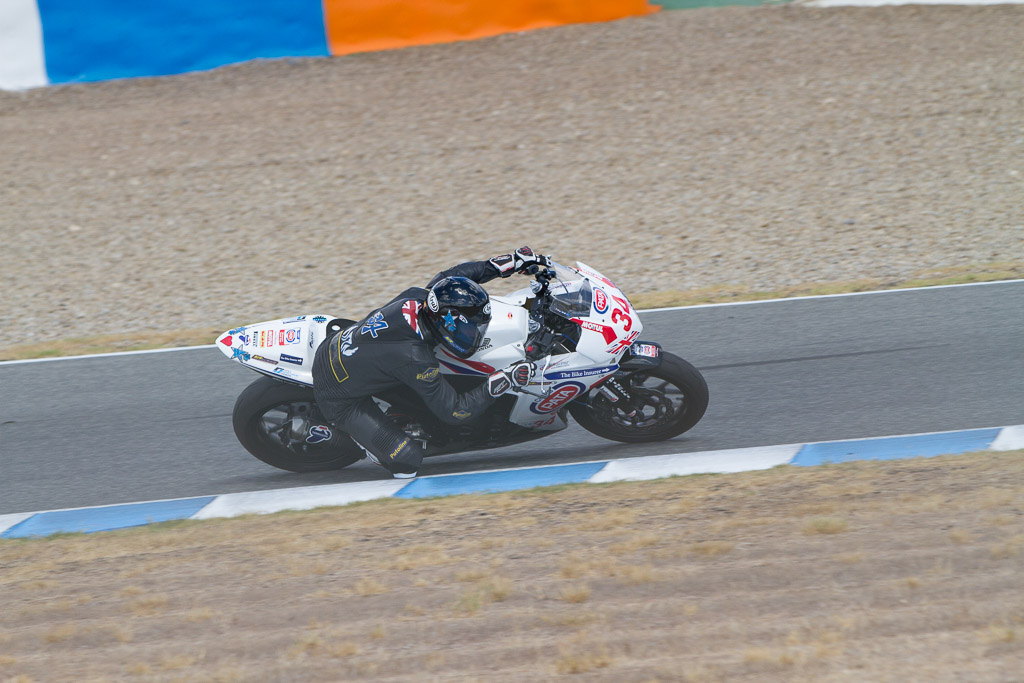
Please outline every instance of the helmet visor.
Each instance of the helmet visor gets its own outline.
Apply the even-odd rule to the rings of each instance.
[[[445,311],[440,317],[440,331],[442,339],[451,350],[462,357],[467,357],[475,353],[481,342],[487,325],[490,320],[490,302],[482,306],[468,307],[461,310],[451,308]]]

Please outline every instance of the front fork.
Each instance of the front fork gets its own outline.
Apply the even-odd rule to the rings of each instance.
[[[632,418],[637,414],[638,409],[635,405],[633,397],[628,389],[630,377],[636,372],[657,367],[661,362],[661,345],[651,342],[634,342],[624,353],[619,364],[620,370],[600,384],[600,391],[625,417]]]
[[[619,410],[627,417],[633,417],[637,412],[632,403],[632,397],[628,391],[618,379],[613,375],[603,382],[600,388],[600,392]],[[624,379],[629,375],[620,377]]]

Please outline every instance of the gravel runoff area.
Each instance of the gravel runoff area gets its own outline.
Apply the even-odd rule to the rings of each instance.
[[[564,261],[583,260],[616,280],[627,293],[740,284],[761,290],[858,278],[903,278],[927,269],[1022,260],[1024,207],[1024,9],[1016,6],[816,9],[786,6],[678,11],[602,24],[571,26],[462,43],[327,59],[292,59],[247,63],[203,73],[0,93],[0,243],[2,247],[0,322],[10,344],[101,334],[229,326],[313,311],[357,315],[455,261],[482,258],[527,243]]]

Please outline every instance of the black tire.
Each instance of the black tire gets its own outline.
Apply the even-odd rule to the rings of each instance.
[[[707,409],[709,398],[707,383],[697,368],[678,356],[663,351],[661,365],[649,370],[615,373],[614,378],[635,398],[643,402],[643,410],[629,417],[600,391],[591,392],[590,398],[568,404],[572,416],[583,428],[603,438],[627,443],[650,442],[670,439],[689,430],[697,424]]]
[[[341,469],[363,458],[365,454],[347,435],[331,427],[332,438],[316,443],[306,443],[311,425],[329,425],[316,404],[312,389],[283,382],[265,375],[252,383],[237,398],[233,412],[233,427],[238,440],[248,452],[260,460],[277,468],[293,472],[312,472]]]

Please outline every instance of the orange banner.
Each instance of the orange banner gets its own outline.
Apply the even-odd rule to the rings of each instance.
[[[576,23],[608,21],[621,18],[652,13],[661,9],[645,0],[322,0],[329,48],[334,55],[474,39],[506,33]]]

